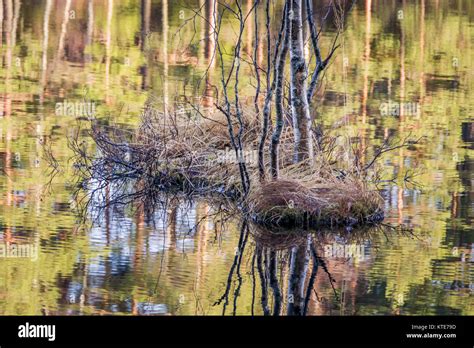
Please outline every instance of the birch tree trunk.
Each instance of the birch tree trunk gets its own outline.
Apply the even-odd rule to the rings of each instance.
[[[271,139],[270,156],[271,154],[271,173],[273,179],[277,179],[279,175],[279,149],[280,139],[284,124],[284,109],[283,105],[284,93],[283,89],[284,87],[284,74],[286,59],[287,59],[289,38],[290,34],[290,29],[288,17],[289,17],[289,3],[285,4],[284,13],[281,49],[278,53],[275,69],[275,96],[276,116],[275,129]]]
[[[307,69],[304,54],[303,35],[302,12],[302,0],[288,0],[290,4],[289,21],[290,19],[290,71],[291,75],[290,80],[291,107],[294,130],[294,162],[300,162],[306,159],[311,166],[313,159],[313,143],[311,125],[311,119],[307,94],[307,85],[306,81],[307,73]]]
[[[295,246],[291,249],[290,264],[288,285],[287,314],[289,316],[299,316],[303,315],[305,304],[305,285],[310,256],[309,243],[310,235],[302,245]]]

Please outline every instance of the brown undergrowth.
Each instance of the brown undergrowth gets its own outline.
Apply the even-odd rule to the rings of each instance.
[[[150,105],[144,109],[141,126],[135,131],[125,131],[117,126],[103,126],[95,120],[91,128],[91,135],[99,152],[92,156],[83,151],[77,141],[70,142],[81,164],[77,166],[89,183],[89,197],[109,184],[115,187],[115,195],[109,193],[108,202],[124,204],[138,199],[152,201],[160,193],[169,191],[192,195],[217,195],[233,202],[251,219],[262,225],[290,227],[295,226],[309,227],[374,224],[383,220],[383,200],[376,186],[380,180],[377,160],[385,152],[406,145],[406,141],[394,144],[387,142],[373,152],[373,160],[362,162],[361,148],[342,137],[326,135],[315,138],[315,153],[314,164],[309,166],[305,163],[293,164],[293,135],[289,126],[285,126],[280,142],[280,173],[278,179],[272,180],[267,173],[265,178],[260,178],[257,166],[257,150],[260,139],[260,123],[252,112],[244,109],[243,128],[237,122],[233,125],[235,136],[240,128],[244,156],[238,159],[231,145],[225,117],[218,111],[205,114],[195,109],[190,111],[158,112]],[[244,193],[238,162],[245,163],[250,182],[249,190]],[[269,156],[264,157],[265,167],[269,173]],[[267,155],[270,143],[268,138],[265,148]]]

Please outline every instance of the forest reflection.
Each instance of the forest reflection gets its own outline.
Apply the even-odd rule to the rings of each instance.
[[[213,57],[216,43],[212,33],[216,3],[207,0],[185,1],[155,0],[130,1],[56,0],[0,0],[1,46],[0,121],[0,246],[31,245],[39,250],[37,259],[3,257],[0,261],[0,315],[79,314],[187,315],[192,314],[266,314],[271,315],[474,314],[473,288],[474,148],[472,45],[474,7],[471,0],[356,1],[350,12],[346,12],[344,44],[325,76],[314,113],[319,116],[324,127],[348,134],[368,150],[360,159],[367,162],[375,148],[391,135],[426,137],[426,142],[388,154],[384,161],[386,184],[383,188],[387,224],[413,229],[413,235],[393,230],[366,232],[333,231],[293,232],[294,239],[278,240],[278,231],[259,231],[257,227],[234,217],[226,219],[226,208],[201,199],[189,202],[168,198],[158,201],[153,213],[138,204],[105,208],[98,216],[89,211],[84,227],[74,211],[75,174],[69,140],[77,136],[80,144],[93,153],[95,149],[87,131],[88,115],[55,115],[56,102],[95,102],[96,116],[102,125],[121,124],[125,133],[137,127],[144,105],[150,102],[166,112],[166,105],[195,99],[202,109],[214,110],[217,92],[219,62]],[[196,33],[189,26],[176,36],[182,24],[181,9],[188,18],[196,8],[202,8],[203,17],[195,22]],[[422,186],[404,186],[404,172],[421,168],[416,179]],[[245,34],[244,53],[250,56],[254,34],[252,27]],[[252,74],[248,73],[242,83],[244,95],[251,99]],[[263,67],[266,59],[262,43],[256,57]],[[403,103],[417,104],[419,109],[391,108]],[[232,50],[233,30],[229,24],[227,49]],[[274,6],[272,17],[282,18],[282,7]],[[322,38],[329,39],[335,28],[324,29]],[[316,12],[329,1],[313,1]],[[54,155],[55,163],[45,152],[45,148]]]
[[[332,291],[328,294],[333,297],[332,301],[346,301],[346,294],[343,289],[336,290],[336,281],[331,273],[329,264],[338,260],[344,268],[365,260],[368,255],[371,240],[371,236],[377,233],[384,233],[387,238],[403,235],[409,236],[412,232],[387,226],[371,226],[355,230],[336,229],[307,230],[285,230],[277,228],[268,229],[248,221],[241,221],[241,226],[239,246],[230,269],[225,293],[215,304],[223,304],[222,314],[226,313],[227,307],[232,305],[232,314],[236,315],[237,307],[237,301],[242,283],[242,278],[240,271],[242,260],[242,255],[248,254],[251,259],[252,294],[252,302],[251,312],[255,314],[255,306],[261,306],[261,314],[277,316],[281,315],[296,316],[320,314],[324,313],[323,307],[328,299],[323,296],[318,295],[316,284],[327,283]],[[260,291],[256,291],[257,286]]]
[[[134,213],[134,221],[119,220],[121,225],[132,224],[136,226],[134,243],[127,242],[133,235],[116,234],[119,227],[113,222],[118,220],[114,215],[123,216],[122,208],[107,204],[91,231],[91,248],[113,247],[106,267],[97,265],[93,269],[94,282],[83,279],[87,287],[108,288],[107,279],[124,276],[129,272],[146,267],[149,257],[156,257],[160,264],[155,286],[149,293],[149,299],[144,301],[132,301],[130,309],[120,308],[135,314],[147,315],[168,314],[174,310],[167,305],[153,302],[162,274],[172,263],[174,254],[193,257],[195,265],[193,285],[198,288],[206,282],[206,260],[209,256],[210,241],[222,240],[222,233],[238,226],[237,246],[226,253],[228,266],[224,268],[225,280],[220,291],[206,300],[207,308],[196,293],[196,314],[205,314],[214,308],[224,314],[242,314],[242,306],[252,314],[297,316],[323,314],[332,301],[348,301],[347,296],[355,296],[343,288],[357,283],[344,281],[341,289],[331,271],[352,273],[354,266],[371,260],[372,237],[382,234],[388,240],[404,237],[414,238],[412,231],[381,225],[356,229],[325,229],[315,230],[267,228],[242,219],[234,208],[227,206],[228,202],[212,199],[193,199],[179,195],[164,194],[158,199],[160,203],[151,210],[139,203]],[[75,282],[66,284],[69,296],[92,299],[91,289],[75,287]],[[191,280],[188,274],[172,273],[173,285],[184,285]],[[181,294],[177,306],[184,304],[185,296]],[[90,261],[89,266],[100,260]],[[133,253],[129,248],[133,244]],[[104,282],[97,282],[102,277]]]

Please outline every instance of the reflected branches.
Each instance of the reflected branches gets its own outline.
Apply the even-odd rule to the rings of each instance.
[[[381,226],[349,231],[343,229],[337,230],[300,230],[296,231],[286,230],[268,230],[248,222],[243,221],[239,241],[239,247],[229,271],[224,293],[213,305],[223,305],[222,314],[226,314],[226,309],[230,301],[229,297],[233,292],[233,315],[238,314],[237,306],[243,279],[239,273],[243,258],[251,259],[251,269],[253,286],[252,295],[252,307],[256,302],[260,303],[261,312],[264,316],[277,315],[298,316],[315,315],[316,307],[332,303],[336,306],[340,301],[344,301],[345,279],[337,280],[333,273],[335,268],[346,264],[338,261],[340,257],[346,257],[349,261],[365,257],[354,246],[367,244],[372,238],[378,238],[381,234]],[[389,238],[402,233],[398,228],[391,227],[384,228],[384,235]],[[317,295],[316,288],[322,289],[327,294],[331,294],[332,300]],[[249,235],[255,244],[254,248],[245,249]],[[258,274],[256,278],[254,271]],[[255,301],[256,297],[260,300]]]

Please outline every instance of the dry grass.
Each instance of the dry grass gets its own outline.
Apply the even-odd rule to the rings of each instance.
[[[252,191],[248,199],[248,205],[254,220],[266,224],[282,226],[306,226],[310,227],[325,226],[354,225],[377,222],[383,219],[382,198],[377,191],[368,189],[364,183],[353,178],[346,178],[345,180],[331,181],[324,181],[316,185],[302,184],[294,180],[280,180],[264,183]]]
[[[90,176],[97,181],[134,180],[136,190],[146,195],[159,191],[179,191],[189,194],[221,194],[245,204],[247,213],[258,223],[284,226],[353,225],[378,222],[383,218],[382,199],[375,187],[377,175],[376,165],[363,169],[356,154],[357,150],[344,144],[340,145],[335,137],[315,138],[315,165],[308,167],[304,163],[292,164],[293,137],[290,127],[285,127],[281,138],[280,151],[280,176],[277,181],[265,180],[259,180],[256,162],[246,163],[251,181],[249,194],[245,197],[241,183],[239,169],[236,161],[223,158],[228,148],[228,156],[233,156],[225,117],[219,112],[203,115],[195,111],[180,113],[161,113],[149,106],[144,109],[141,126],[134,133],[124,132],[115,127],[105,127],[95,124],[92,128],[92,135],[100,151],[100,156],[89,162]],[[257,151],[261,124],[250,110],[244,110],[244,126],[242,134],[242,143],[246,151]],[[235,121],[233,133],[237,134],[240,125]],[[268,154],[270,136],[264,149]],[[265,164],[269,168],[269,159],[266,155]]]

